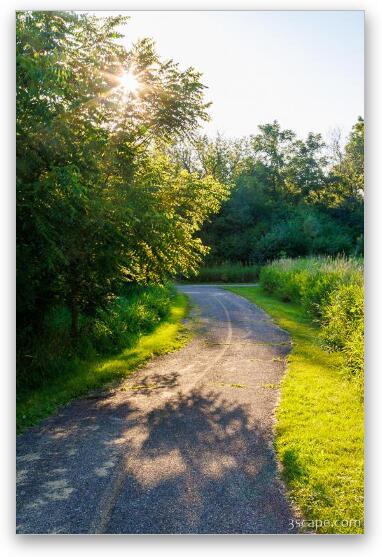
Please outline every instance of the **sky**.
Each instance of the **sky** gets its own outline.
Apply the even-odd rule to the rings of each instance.
[[[229,137],[239,137],[255,133],[258,125],[278,120],[283,128],[291,128],[302,138],[310,131],[322,133],[325,139],[333,128],[340,128],[347,135],[359,115],[363,116],[364,90],[364,15],[362,11],[161,11],[122,12],[132,18],[120,29],[125,35],[123,42],[128,47],[140,38],[151,37],[155,40],[158,53],[165,59],[174,59],[183,69],[191,65],[203,73],[202,82],[207,85],[206,98],[214,103],[209,111],[213,121],[204,126],[207,133],[212,136],[218,131]]]

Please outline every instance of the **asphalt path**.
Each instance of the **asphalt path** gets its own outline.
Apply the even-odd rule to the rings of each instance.
[[[245,299],[214,285],[186,285],[177,287],[191,298],[193,308],[187,325],[195,332],[192,341],[181,350],[153,359],[122,384],[108,391],[96,393],[67,405],[56,415],[17,438],[17,533],[95,534],[226,534],[289,533],[293,512],[281,481],[273,446],[274,412],[279,396],[279,384],[285,370],[285,358],[290,349],[290,339],[287,333],[276,326],[266,313]]]

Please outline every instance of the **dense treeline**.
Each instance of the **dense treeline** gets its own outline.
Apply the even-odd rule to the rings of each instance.
[[[261,263],[284,256],[293,257],[315,254],[335,255],[339,253],[361,255],[363,250],[364,121],[360,117],[353,128],[343,150],[338,133],[334,134],[330,145],[326,145],[319,134],[310,133],[305,141],[296,138],[295,133],[290,130],[283,130],[277,122],[259,126],[259,134],[240,140],[231,141],[220,137],[212,141],[202,137],[186,146],[183,144],[172,150],[172,156],[179,165],[191,171],[198,171],[200,176],[211,174],[220,181],[230,185],[231,194],[219,213],[202,228],[201,238],[212,248],[206,260],[207,265],[228,261],[247,263]]]
[[[125,281],[137,284],[163,283],[172,275],[194,271],[207,249],[196,235],[207,216],[219,209],[221,201],[227,196],[227,186],[208,173],[201,176],[181,168],[168,158],[169,146],[183,136],[192,137],[202,121],[208,118],[201,75],[191,68],[182,71],[176,63],[159,59],[150,40],[141,40],[129,52],[122,46],[116,29],[127,18],[119,17],[100,18],[64,12],[18,12],[17,17],[16,44],[17,68],[17,282],[18,359],[22,368],[33,367],[36,361],[35,340],[45,335],[44,324],[53,308],[65,306],[70,311],[72,338],[77,339],[83,316],[95,316],[113,301]],[[140,83],[136,90],[126,87],[126,75]]]

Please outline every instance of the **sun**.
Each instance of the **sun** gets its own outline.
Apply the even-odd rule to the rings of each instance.
[[[138,91],[140,87],[140,83],[136,76],[130,71],[126,71],[118,77],[119,82],[119,86],[125,94],[134,94]]]

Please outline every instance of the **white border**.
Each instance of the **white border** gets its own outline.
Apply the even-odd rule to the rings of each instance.
[[[188,2],[174,2],[156,0],[135,2],[122,1],[104,2],[97,0],[52,2],[48,0],[9,2],[1,2],[1,97],[2,120],[1,171],[2,203],[1,227],[2,255],[1,289],[2,329],[0,337],[3,343],[1,376],[2,396],[1,412],[2,438],[1,478],[3,482],[1,526],[3,554],[11,557],[15,555],[44,556],[78,555],[87,550],[94,556],[103,555],[109,547],[114,557],[127,554],[130,549],[139,553],[139,557],[146,552],[157,557],[161,556],[207,554],[215,551],[219,554],[237,552],[244,556],[257,554],[298,556],[327,554],[346,557],[360,553],[375,556],[380,536],[379,509],[382,498],[380,477],[382,469],[380,428],[382,424],[381,413],[382,403],[380,399],[382,370],[379,348],[382,331],[381,322],[382,309],[380,293],[382,250],[378,249],[380,240],[378,222],[382,222],[381,205],[382,180],[378,180],[378,170],[382,165],[381,147],[378,143],[378,135],[382,130],[381,114],[382,4],[381,0],[298,1],[291,2],[286,0],[251,1],[211,0]],[[104,10],[106,8],[116,11],[165,9],[169,10],[246,9],[286,10],[291,9],[366,10],[366,150],[366,177],[367,181],[366,210],[367,348],[367,411],[366,415],[367,495],[366,536],[186,536],[107,536],[18,536],[14,535],[14,300],[15,293],[14,284],[14,158],[14,11],[27,9]]]

